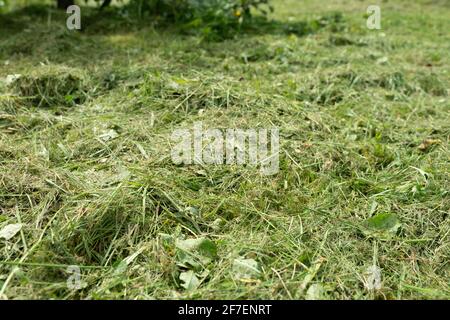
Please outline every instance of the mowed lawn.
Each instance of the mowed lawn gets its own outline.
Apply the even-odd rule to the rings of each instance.
[[[271,23],[255,22],[255,27],[228,39],[210,41],[199,34],[185,33],[180,26],[161,26],[154,18],[136,22],[109,10],[99,15],[91,8],[82,8],[83,32],[66,29],[66,14],[42,5],[0,15],[0,230],[13,231],[0,238],[0,298],[121,299],[450,299],[449,233],[450,229],[450,100],[450,7],[447,1],[381,1],[381,31],[366,28],[366,9],[373,1],[276,0]],[[277,175],[262,175],[258,167],[247,165],[175,165],[171,158],[174,130],[191,128],[200,121],[204,128],[278,128],[280,132],[280,166]]]

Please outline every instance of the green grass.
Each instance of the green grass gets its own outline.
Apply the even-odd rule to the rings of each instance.
[[[274,23],[220,42],[203,41],[201,36],[183,34],[175,27],[160,28],[155,21],[130,22],[109,12],[99,19],[92,10],[84,8],[84,32],[71,32],[65,29],[65,14],[43,6],[6,14],[0,20],[0,75],[22,74],[12,88],[2,82],[0,91],[0,230],[8,224],[23,223],[22,231],[9,240],[0,239],[0,292],[4,298],[113,299],[188,298],[201,299],[303,299],[308,297],[338,299],[450,299],[449,237],[450,223],[449,83],[450,47],[450,8],[446,1],[382,1],[382,30],[367,30],[364,15],[370,1],[279,1],[275,1]],[[190,127],[199,120],[208,128],[265,128],[275,126],[280,129],[280,172],[274,176],[262,176],[258,169],[247,166],[175,166],[170,159],[172,131]],[[180,247],[183,239],[208,238],[211,256],[205,259],[201,250],[186,253]],[[71,291],[66,286],[68,265],[80,265],[86,288]],[[366,290],[367,268],[375,264],[382,270],[382,289]],[[179,274],[187,269],[195,271],[202,284],[191,290],[183,289]],[[241,278],[236,263],[256,261],[256,269]],[[342,13],[342,19],[335,20],[335,12]]]

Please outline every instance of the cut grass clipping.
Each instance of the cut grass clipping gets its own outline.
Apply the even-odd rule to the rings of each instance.
[[[17,94],[21,102],[27,105],[35,107],[53,107],[72,106],[75,104],[81,104],[85,102],[89,88],[87,77],[82,71],[72,68],[56,66],[42,66],[34,69],[30,74],[22,75],[16,75],[15,79],[11,80],[9,87],[13,93]]]
[[[8,32],[0,32],[0,297],[13,299],[449,299],[450,205],[449,111],[450,9],[446,1],[382,1],[382,30],[367,30],[366,4],[360,1],[274,0],[275,10],[264,23],[255,18],[253,27],[233,34],[230,38],[209,40],[201,33],[182,33],[178,25],[162,25],[153,19],[132,20],[113,6],[100,16],[97,9],[83,7],[83,32],[66,30],[67,13],[44,6],[34,6],[1,15],[0,24]],[[199,121],[206,130],[278,128],[280,133],[280,167],[277,175],[264,176],[251,165],[175,165],[171,158],[173,130],[190,129]]]

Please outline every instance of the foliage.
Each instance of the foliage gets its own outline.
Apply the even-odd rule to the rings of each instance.
[[[9,1],[7,0],[0,0],[0,13],[3,13],[1,12],[6,11],[7,6],[9,5]]]
[[[149,15],[156,16],[164,21],[174,23],[180,23],[187,30],[200,30],[203,35],[209,38],[228,38],[232,36],[245,25],[252,21],[252,11],[257,11],[265,16],[273,11],[273,7],[269,4],[269,0],[132,0],[126,8],[127,11],[140,17],[141,18]]]

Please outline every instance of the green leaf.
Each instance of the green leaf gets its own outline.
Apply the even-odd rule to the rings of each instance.
[[[114,268],[113,275],[116,276],[117,276],[124,273],[127,269],[128,266],[124,260],[121,260]]]
[[[177,239],[175,245],[177,249],[177,261],[179,266],[187,268],[193,268],[197,270],[203,269],[205,265],[206,265],[216,258],[217,254],[217,248],[215,244],[210,240],[204,237],[194,239],[178,240]]]
[[[66,102],[71,103],[74,101],[74,97],[71,95],[66,95],[64,98]]]
[[[163,246],[168,248],[172,246],[175,242],[175,237],[171,235],[163,233],[160,233],[158,234],[161,240],[161,242],[163,245]]]
[[[177,248],[187,252],[195,252],[206,257],[214,258],[217,254],[217,249],[215,244],[210,240],[204,237],[194,239],[178,240],[177,239],[176,244]]]
[[[395,231],[400,227],[400,223],[396,215],[392,213],[381,213],[367,220],[367,226],[372,229],[377,230],[382,230]]]
[[[380,213],[370,218],[366,221],[364,225],[366,230],[365,229],[365,234],[371,236],[386,237],[390,237],[396,234],[401,225],[401,224],[397,216],[393,213]]]
[[[181,286],[187,290],[193,290],[199,287],[199,286],[201,282],[200,281],[192,270],[188,270],[190,271],[182,272],[180,275],[180,279],[182,282]]]

